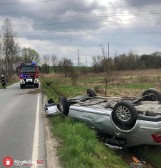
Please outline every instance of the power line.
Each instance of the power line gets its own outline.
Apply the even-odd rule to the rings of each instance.
[[[78,15],[72,16],[63,17],[51,18],[34,18],[34,20],[46,20],[44,21],[52,20],[56,20],[67,19],[65,20],[72,19],[87,18],[102,18],[106,17],[109,18],[113,16],[114,16],[116,15],[109,14],[111,15],[107,15],[91,16]],[[63,24],[71,24],[75,23],[74,24],[78,22],[56,22],[57,23],[42,23],[40,24],[36,23],[32,25],[46,25],[50,26],[48,25]],[[161,18],[139,18],[139,20],[132,20],[136,22],[137,22],[141,20],[152,20],[161,19]],[[108,22],[120,22],[129,21],[129,19],[125,20],[113,20],[103,21],[107,23]],[[158,14],[161,14],[161,12],[150,13],[150,12],[148,13],[141,13],[140,15]],[[116,16],[128,16],[129,15],[121,14],[119,15],[117,12]],[[79,22],[80,23],[96,23],[94,22]],[[78,18],[73,18],[76,17]]]
[[[132,19],[134,20],[130,21],[132,20],[130,18],[125,20],[121,19],[114,20],[110,20],[102,21],[104,20],[92,21],[87,21],[89,22],[85,21],[73,22],[74,21],[70,22],[63,22],[59,21],[61,22],[47,23],[34,23],[31,25],[35,26],[33,25],[37,26],[39,25],[46,26],[54,25],[67,24],[77,24],[81,23],[80,24],[84,23],[87,24],[91,24],[96,23],[100,21],[104,23],[115,22],[113,23],[117,22],[115,23],[120,22],[129,22],[127,21],[133,22],[139,22],[143,20],[158,20],[156,19],[160,20],[161,18],[155,18],[149,17],[151,18],[139,18],[139,20]],[[43,20],[48,21],[49,19],[49,21],[53,20],[66,19],[66,20],[70,19],[68,20],[73,19],[79,19],[77,18],[63,17],[65,18],[55,18],[39,19],[34,19],[37,20]],[[101,15],[103,16],[98,16],[98,18],[108,17],[106,16],[108,15]],[[95,17],[90,16],[88,17],[81,17],[84,18],[97,18]]]
[[[47,0],[43,1],[45,0],[30,1],[26,0],[27,1],[18,1],[12,2],[14,1],[10,2],[8,2],[4,1],[6,2],[1,2],[0,5],[11,5],[18,4],[29,3],[27,4],[31,3],[31,4],[35,3],[39,3],[54,2],[60,2],[58,3],[65,2],[72,2],[69,0]],[[117,7],[117,8],[129,8],[138,7],[138,5],[133,5],[119,6],[117,3],[117,6],[116,5],[115,8]],[[110,7],[107,8],[114,8],[114,7],[115,6],[112,6]]]
[[[108,33],[100,33],[96,34],[92,33],[86,34],[68,34],[66,35],[73,36],[85,36],[83,37],[92,36],[103,36],[114,35],[118,35],[133,34],[139,34],[140,37],[140,35],[151,34],[161,34],[161,32],[157,31],[150,31],[148,32],[143,32],[145,33],[141,32],[127,32],[121,33],[117,32],[113,33],[112,32]],[[26,35],[22,36],[18,36],[17,38],[34,37],[33,36],[35,35]],[[53,34],[52,36],[51,34],[47,36],[51,36],[50,37],[50,38],[56,36]],[[42,35],[42,34],[38,36],[40,37],[44,36]],[[48,35],[44,34],[46,36]],[[9,35],[8,37],[10,37]]]
[[[82,22],[78,21],[80,22],[64,22],[60,23],[62,22],[47,23],[35,23],[31,25],[34,26],[50,26],[64,24],[84,24],[82,23],[86,24],[89,24],[98,23],[94,21],[92,22],[85,22],[87,21]],[[153,29],[155,28],[145,27],[147,28],[141,27],[143,28],[139,28],[123,29],[118,28],[120,29],[110,29],[112,30],[108,29],[111,31],[121,31],[119,30],[123,31],[126,31],[131,30],[129,31],[133,30],[131,31],[136,30],[144,30]],[[121,22],[130,21],[128,20],[118,20],[116,21],[104,21],[104,23],[113,22]],[[56,30],[56,32],[80,32],[80,30],[76,31],[64,31]],[[148,19],[141,19],[136,21],[139,21],[144,20],[161,19],[161,18],[150,18]],[[18,26],[13,24],[15,28],[16,27],[25,26],[23,25],[18,25]],[[157,28],[161,28],[159,27],[154,27]]]
[[[45,2],[71,2],[68,0],[48,0],[42,1],[44,0],[41,0],[37,1],[33,1],[35,2],[31,1],[20,1],[12,2],[8,2],[4,1],[6,2],[1,2],[0,5],[7,5],[20,4],[25,3],[29,4],[29,3],[33,4],[31,3],[43,3],[48,4]],[[116,5],[118,6],[113,7],[115,6],[111,7],[107,7],[105,8],[104,6],[95,8],[91,7],[93,8],[84,8],[86,9],[82,8],[75,8],[74,10],[78,11],[79,9],[79,11],[83,10],[81,11],[88,10],[94,10],[98,9],[103,10],[101,9],[106,9],[113,8],[111,9],[116,8],[128,8],[135,7],[134,5],[128,6],[120,6]],[[50,10],[46,11],[38,11],[41,12],[58,12],[67,11],[65,10]],[[4,13],[0,13],[1,14],[7,14],[6,12]],[[137,13],[139,12],[134,12]],[[70,10],[72,10],[71,8]],[[157,11],[156,9],[155,11]]]
[[[58,30],[52,31],[52,33],[76,33],[80,32],[81,33],[86,33],[84,34],[76,34],[76,36],[80,36],[95,35],[100,35],[115,34],[124,34],[122,33],[128,34],[132,34],[141,33],[143,32],[113,32],[113,31],[130,31],[143,30],[147,30],[154,29],[153,27],[142,27],[140,28],[123,29],[121,28],[115,29],[108,29],[106,32],[106,33],[101,33],[97,34],[93,33],[89,33],[88,31],[85,32],[80,30],[76,31],[72,30],[73,31],[62,31]],[[32,24],[35,25],[42,25],[46,26],[46,25],[48,26],[58,24],[73,24],[74,22],[70,22],[66,23],[58,23],[42,24]],[[146,32],[144,31],[144,33],[149,34],[156,33],[154,34],[159,33],[161,32],[157,31],[152,31]],[[77,24],[78,23],[91,23],[89,22],[75,22]],[[159,28],[160,30],[160,26],[158,27],[158,26],[154,28],[158,28],[157,29]],[[48,32],[42,32],[46,34],[44,35],[48,35],[46,33]],[[69,35],[75,36],[75,34],[71,34]],[[32,32],[34,33],[35,36],[36,34],[36,32]],[[112,32],[109,32],[107,33],[107,31],[112,31]],[[154,18],[157,19],[161,19],[161,18]],[[129,21],[127,20],[121,20],[124,21]],[[38,33],[43,33],[41,32],[37,32]],[[51,33],[50,31],[50,36],[51,34]],[[95,22],[90,22],[93,23]],[[60,34],[56,34],[58,35]]]
[[[148,11],[144,11],[144,13],[138,13],[138,11],[134,12],[131,12],[130,10],[130,14],[144,15],[149,14],[160,14],[160,10],[146,10]],[[102,7],[98,7],[96,8],[76,8],[72,10],[74,10],[78,12],[78,11],[82,11],[95,10],[99,10],[106,9]],[[42,13],[53,12],[64,12],[67,10],[48,10],[40,11],[40,10],[38,11]],[[110,16],[113,15],[111,16],[116,15],[125,15],[126,17],[126,14],[121,12],[122,13],[105,14]],[[7,14],[16,13],[20,13],[17,11],[15,12],[11,11],[9,12],[0,12],[0,14]],[[71,10],[73,9],[69,9],[69,11]]]
[[[99,19],[97,22],[96,21],[92,21],[88,22],[86,21],[82,22],[84,21],[74,22],[62,22],[46,23],[35,23],[31,25],[34,26],[50,26],[64,24],[91,24],[95,23],[99,22]],[[116,13],[112,15],[112,14],[105,15],[93,16],[75,15],[78,17],[90,18],[103,17],[120,16],[128,16],[128,14],[120,13],[121,14],[117,13]],[[35,18],[35,20],[47,20],[66,19],[70,19],[76,16],[66,16],[68,17],[52,18]],[[145,11],[149,13],[143,13],[137,14],[139,13],[134,13],[132,14],[141,15],[148,15],[152,14],[156,15],[161,14],[161,12],[158,10],[155,10],[151,11]],[[112,20],[102,21],[102,23],[117,22],[123,22],[130,21],[131,23],[131,20],[127,19],[128,20],[124,20],[120,19],[122,20]],[[139,22],[143,20],[150,20],[161,19],[161,18],[139,18],[139,20],[132,20],[132,22],[136,22],[140,21]],[[134,29],[118,29],[121,30],[128,30],[145,29],[153,29],[151,28],[136,28]],[[90,8],[86,9],[81,9],[81,10],[98,9],[102,9],[100,8]],[[71,31],[58,31],[61,32],[71,32]],[[43,1],[36,1],[39,2],[45,2]],[[51,0],[46,0],[49,1],[53,1]],[[13,2],[11,3],[15,3],[17,2]],[[58,11],[60,10],[56,10],[54,11]],[[42,11],[40,12],[44,12],[46,11]],[[75,18],[73,19],[77,19],[79,18]],[[72,32],[76,32],[77,31],[73,31]],[[62,9],[61,11],[63,11]],[[101,22],[101,19],[100,21]]]
[[[47,26],[54,25],[60,25],[64,24],[62,25],[67,24],[91,24],[99,22],[100,21],[89,21],[91,22],[87,21],[89,22],[85,21],[81,21],[77,22],[61,22],[47,23],[35,23],[31,25],[41,26],[40,25],[44,26],[42,25],[46,26],[47,24]],[[108,20],[110,21],[102,21],[103,23],[116,22],[116,23],[119,22],[124,22],[129,21],[131,20],[118,20],[112,21]],[[138,22],[142,20],[148,20],[161,19],[161,18],[148,18],[146,19],[134,20],[131,22]]]
[[[128,19],[124,20],[120,19],[121,20],[117,19],[119,20],[108,20],[104,21],[100,20],[101,21],[105,23],[108,23],[111,22],[109,23],[113,22],[111,23],[115,22],[113,23],[122,22],[129,22],[127,21],[134,22],[139,22],[143,20],[157,20],[157,19],[161,20],[161,18],[145,18],[147,19],[143,18],[138,19],[140,20],[134,20]],[[46,25],[61,24],[70,24],[85,23],[96,23],[100,21],[98,20],[99,21],[87,21],[89,22],[85,21],[73,22],[74,21],[70,22],[57,22],[51,23],[53,22],[49,23],[35,23],[32,25]]]
[[[69,0],[44,0],[46,1],[41,0],[39,1],[33,1],[35,2],[31,1],[23,1],[9,2],[1,2],[0,5],[11,5],[18,4],[29,3],[33,4],[31,3],[40,3],[53,2],[61,2],[59,1],[64,2],[69,2]]]
[[[117,14],[115,15],[97,15],[93,16],[79,15],[74,15],[63,17],[56,17],[52,18],[54,17],[50,18],[34,18],[34,20],[50,20],[65,19],[71,19],[86,18],[102,18],[106,17],[109,18],[115,16],[127,16],[129,15],[121,14]],[[148,14],[138,14],[139,16],[142,15],[147,15],[154,14],[154,13],[150,13]],[[161,14],[161,11],[160,13],[155,13],[155,14],[159,15],[157,14]],[[150,19],[154,19],[152,18],[147,18]]]
[[[139,32],[133,32],[131,33],[127,32],[121,33],[117,32],[113,33],[112,32],[108,33],[100,33],[96,34],[92,33],[88,34],[68,34],[66,35],[73,36],[79,36],[77,37],[84,36],[84,37],[91,36],[103,36],[114,35],[118,35],[133,34],[139,34],[140,37],[140,35],[151,34],[161,34],[161,32],[157,31],[150,31],[148,32],[143,32],[145,33]],[[32,37],[36,34],[32,35],[27,35],[17,36],[17,38],[21,38]],[[40,37],[39,38],[43,37],[41,36],[46,36],[46,34],[40,34],[42,35],[35,35]],[[56,35],[53,34],[52,36],[51,34],[46,37],[50,36],[50,38],[54,37]],[[11,37],[9,36],[4,36],[7,37]]]
[[[115,14],[111,14],[96,16],[87,16],[81,15],[71,16],[56,18],[35,18],[35,20],[47,20],[62,19],[69,19],[75,17],[93,18],[104,17],[119,16],[128,16],[128,14],[122,13],[118,14],[120,13],[113,13]],[[144,11],[144,13],[132,12],[134,13],[130,12],[130,14],[140,15],[138,16],[143,15],[152,15],[161,14],[161,12],[158,12],[158,10],[155,10],[151,11]],[[20,1],[22,2],[6,2],[0,3],[0,5],[4,4],[25,3],[29,3],[25,1]],[[103,7],[100,7],[96,8],[88,8],[84,9],[80,8],[80,9],[78,8],[77,10],[90,10],[103,9]],[[41,12],[51,12],[66,11],[64,10],[51,10],[47,11],[38,11]],[[45,3],[47,1],[52,2],[63,2],[65,1],[63,0],[46,0]],[[36,1],[36,3],[40,2],[44,2],[45,1],[40,0],[42,1]],[[67,23],[58,23],[61,24],[69,24]],[[6,13],[0,13],[1,14],[8,14]],[[159,18],[153,18],[156,19],[161,19]],[[64,2],[68,2],[66,1],[70,2],[67,0]],[[29,2],[32,3],[34,2]],[[107,8],[109,8],[108,6]],[[77,9],[73,9],[75,10]]]

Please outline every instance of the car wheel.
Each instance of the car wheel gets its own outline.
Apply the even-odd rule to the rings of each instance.
[[[130,102],[126,101],[121,101],[119,102],[115,105],[111,115],[112,115],[112,120],[115,126],[123,131],[127,131],[132,129],[134,126],[136,122],[137,116],[137,112],[135,108]]]
[[[39,88],[39,84],[35,84],[35,87],[38,88]]]
[[[157,90],[153,89],[149,89],[145,91],[142,93],[142,96],[145,96],[145,100],[154,101],[161,101],[161,92],[160,94]]]
[[[67,116],[69,112],[69,105],[67,99],[63,96],[62,95],[59,99],[58,107],[59,111],[63,113],[63,114]]]
[[[87,88],[87,93],[89,96],[90,97],[95,97],[96,95],[96,93],[94,89],[93,88],[89,88],[88,90]]]
[[[25,87],[22,85],[20,85],[20,88],[23,89]]]

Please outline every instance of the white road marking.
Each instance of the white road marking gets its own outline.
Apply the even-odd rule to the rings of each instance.
[[[38,94],[37,107],[36,112],[35,127],[34,133],[33,146],[32,157],[32,161],[37,162],[39,155],[38,157],[39,153],[39,109],[40,103],[39,105],[40,101],[40,94]],[[38,166],[38,164],[36,163],[32,165],[34,166],[32,167],[37,168]]]

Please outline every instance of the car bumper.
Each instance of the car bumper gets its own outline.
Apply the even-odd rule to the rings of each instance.
[[[20,84],[25,84],[23,85],[28,84],[30,84],[28,85],[33,84],[39,84],[39,79],[37,78],[35,79],[20,79]]]
[[[59,109],[58,111],[57,105],[53,103],[54,104],[45,104],[44,110],[45,114],[50,115],[56,115],[60,114]]]

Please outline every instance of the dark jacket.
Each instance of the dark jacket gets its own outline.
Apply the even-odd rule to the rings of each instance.
[[[5,79],[3,75],[3,78],[1,75],[1,83],[5,83]]]

